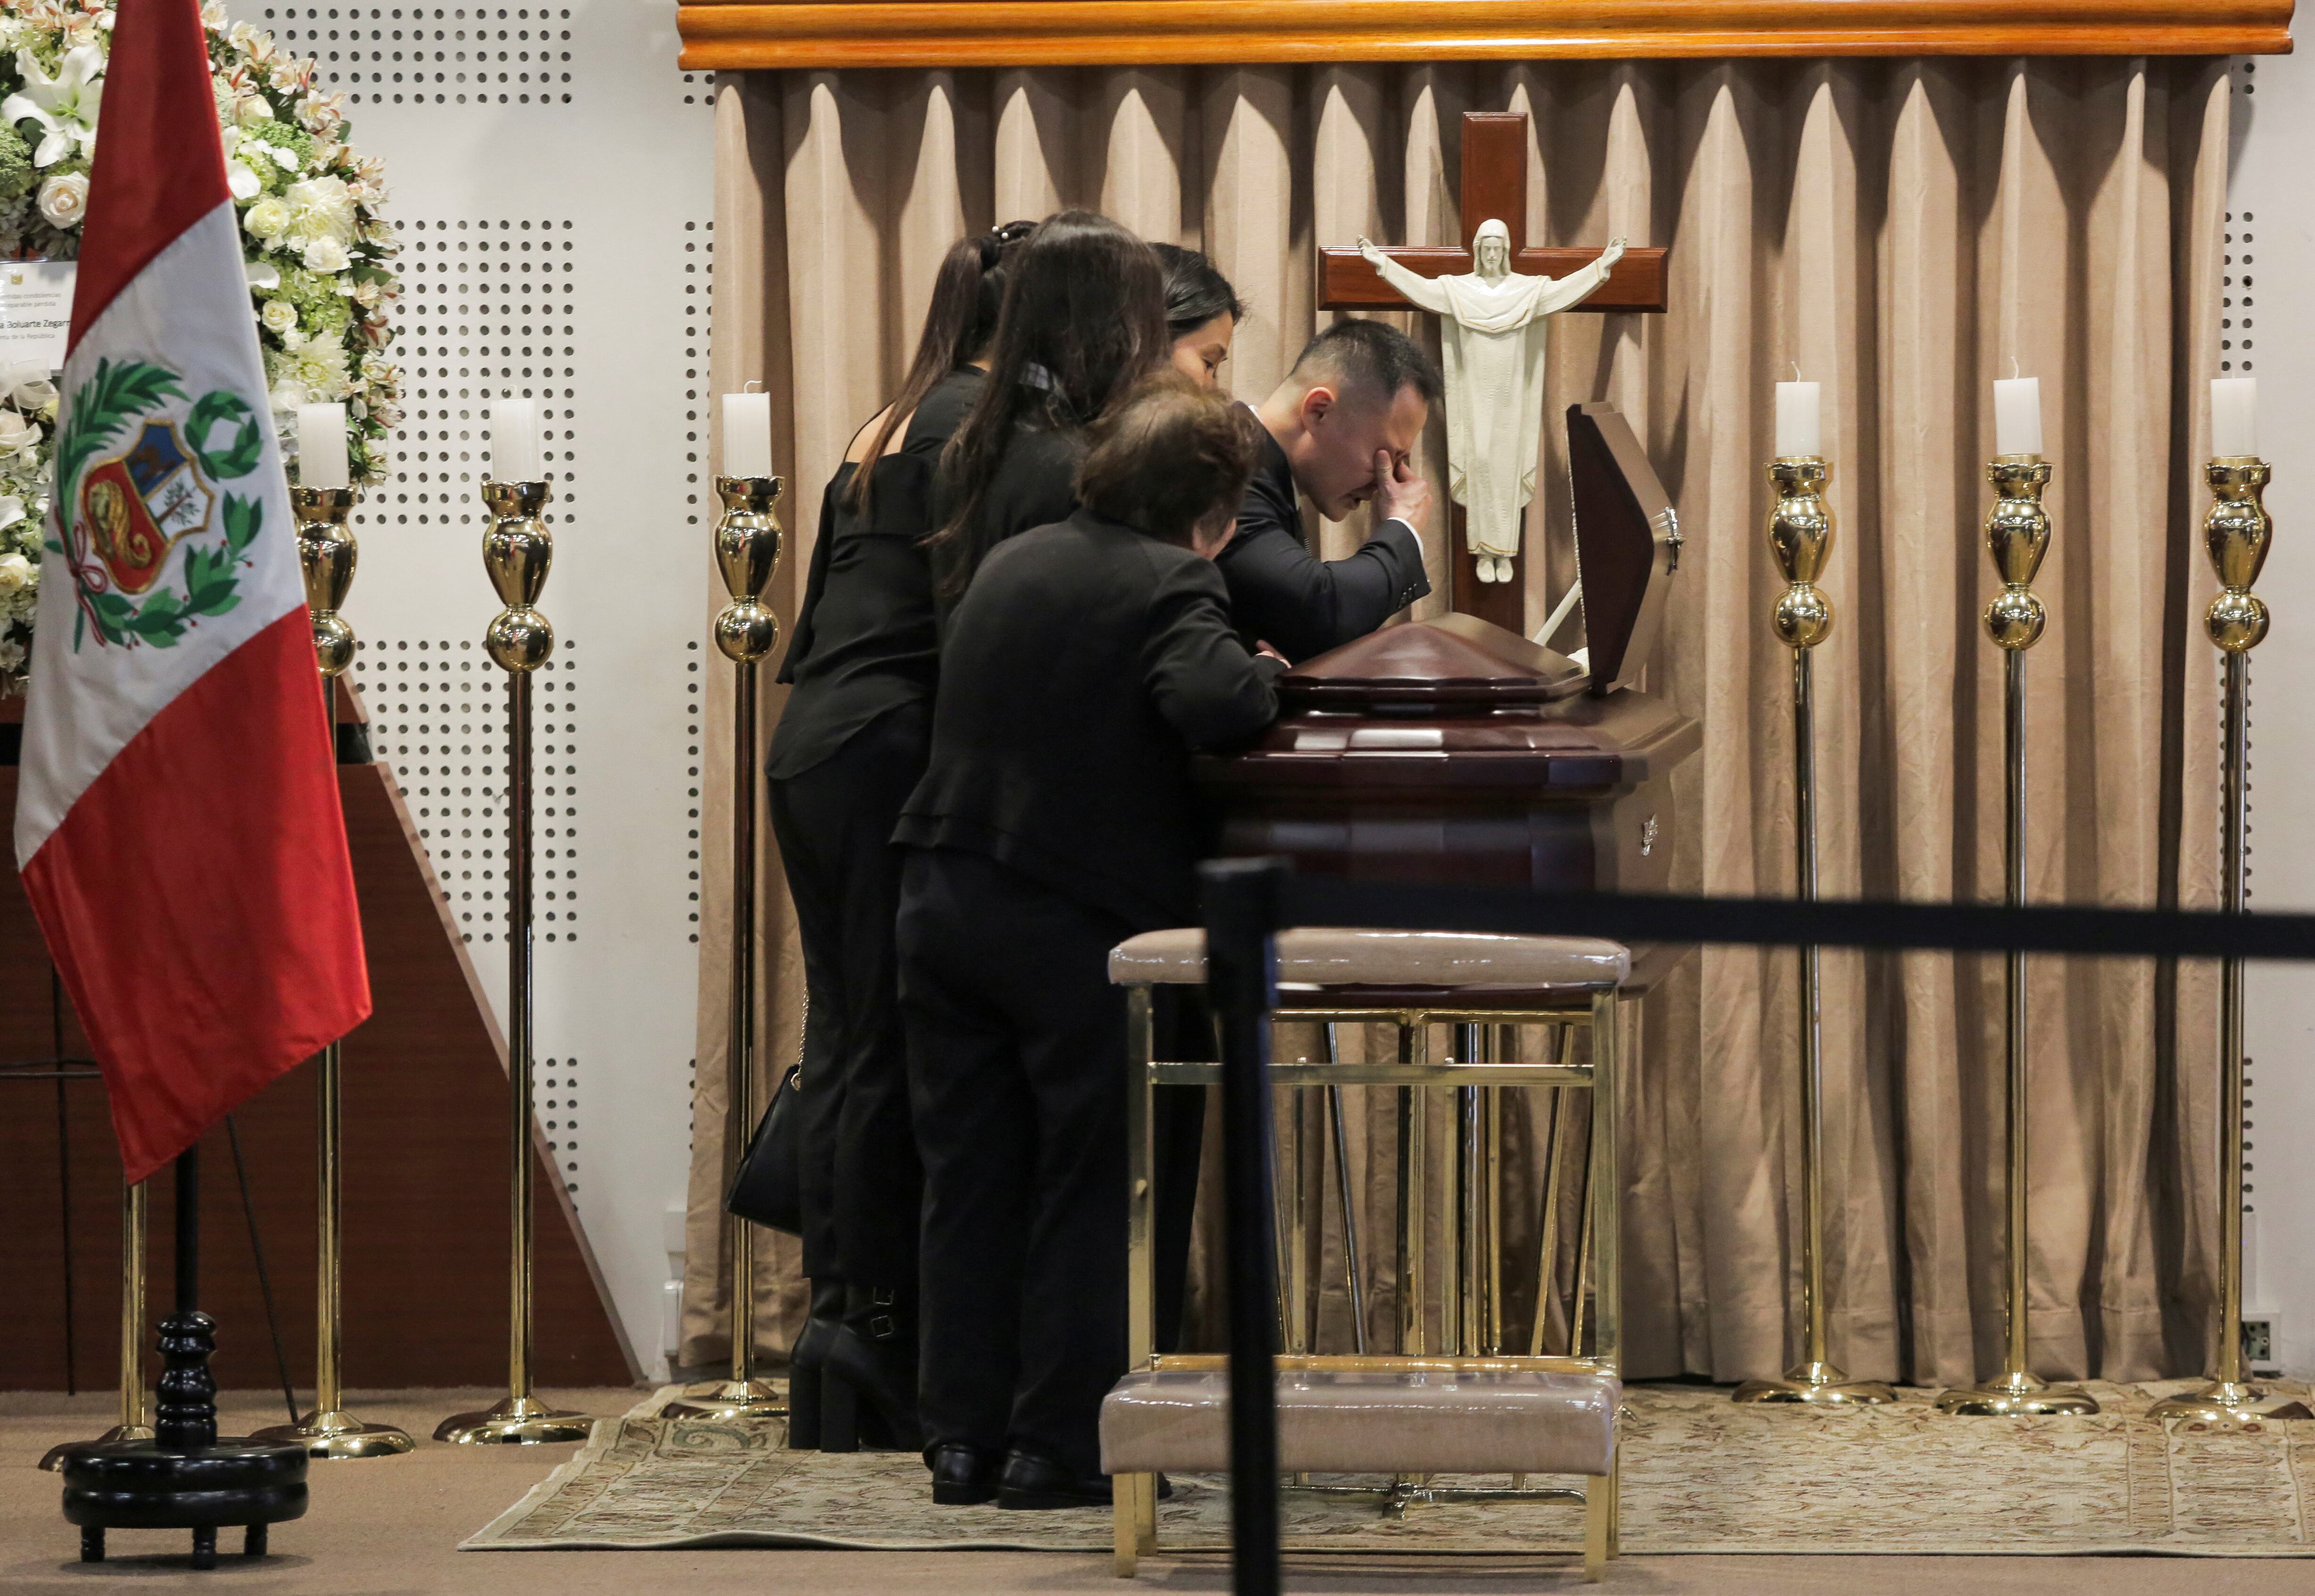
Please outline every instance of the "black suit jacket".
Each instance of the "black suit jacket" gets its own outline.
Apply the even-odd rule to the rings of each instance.
[[[928,769],[905,809],[894,839],[905,845],[962,849],[988,856],[1076,900],[1115,912],[1140,929],[1195,922],[1194,862],[1210,851],[1188,777],[1190,753],[1240,746],[1275,719],[1277,661],[1251,656],[1231,627],[1225,586],[1214,565],[1193,553],[1080,510],[1063,522],[1021,533],[988,555],[954,615],[944,645]]]
[[[1228,585],[1235,623],[1243,635],[1270,643],[1297,664],[1374,631],[1391,615],[1431,591],[1423,566],[1421,545],[1410,528],[1397,520],[1385,521],[1364,545],[1344,560],[1319,560],[1308,547],[1293,476],[1285,453],[1264,427],[1262,433],[1263,453],[1240,508],[1236,535],[1217,561]]]

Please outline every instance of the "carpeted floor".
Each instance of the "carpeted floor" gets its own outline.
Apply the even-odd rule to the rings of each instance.
[[[1946,1417],[1921,1390],[1885,1407],[1846,1411],[1734,1405],[1723,1391],[1690,1386],[1629,1388],[1622,1435],[1624,1544],[1628,1553],[2172,1553],[2238,1556],[2315,1556],[2315,1420],[2215,1428],[2151,1421],[2147,1405],[2186,1382],[2159,1386],[2093,1385],[2098,1415],[2004,1421]],[[757,1544],[885,1549],[1101,1549],[1111,1531],[1097,1513],[1024,1514],[994,1508],[926,1510],[921,1467],[912,1457],[867,1453],[842,1456],[783,1451],[776,1427],[662,1420],[654,1415],[671,1388],[599,1431],[583,1452],[466,1544],[474,1550]],[[1387,1518],[1373,1496],[1292,1492],[1285,1499],[1286,1544],[1310,1552],[1572,1553],[1581,1548],[1581,1507],[1554,1502],[1424,1503]],[[1188,1476],[1159,1510],[1160,1547],[1220,1552],[1229,1545],[1227,1480]],[[1443,1485],[1508,1486],[1508,1478],[1444,1477]],[[1581,1479],[1530,1482],[1582,1488]]]
[[[49,1445],[93,1434],[111,1421],[109,1397],[0,1393],[0,1591],[47,1596],[120,1588],[156,1592],[255,1592],[275,1596],[620,1596],[729,1585],[828,1596],[979,1596],[982,1593],[1227,1592],[1228,1562],[1217,1554],[1170,1554],[1148,1563],[1132,1587],[1115,1581],[1104,1554],[827,1551],[754,1547],[636,1552],[541,1551],[505,1556],[457,1552],[458,1544],[533,1488],[580,1449],[448,1449],[422,1439],[441,1415],[486,1404],[497,1393],[469,1390],[356,1395],[355,1411],[404,1426],[422,1438],[409,1458],[317,1467],[309,1515],[274,1531],[275,1556],[252,1565],[226,1556],[210,1574],[187,1570],[182,1535],[159,1531],[116,1535],[112,1560],[97,1566],[76,1562],[77,1534],[58,1514],[58,1478],[33,1467]],[[1625,1557],[1601,1589],[1650,1596],[2169,1596],[2191,1579],[2195,1596],[2287,1596],[2311,1588],[2307,1565],[2287,1559],[2202,1560],[2189,1567],[2170,1557],[1702,1556]],[[1495,1596],[1583,1588],[1572,1558],[1302,1554],[1289,1557],[1289,1588],[1327,1596]],[[625,1412],[644,1394],[628,1389],[542,1393],[563,1405],[608,1417]],[[277,1421],[279,1396],[232,1392],[223,1401],[229,1432]],[[908,1521],[928,1511],[912,1503]]]

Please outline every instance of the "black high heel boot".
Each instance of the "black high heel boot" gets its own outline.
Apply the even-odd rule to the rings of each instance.
[[[918,1337],[913,1291],[897,1288],[848,1286],[843,1322],[830,1343],[823,1365],[824,1401],[832,1400],[838,1383],[857,1405],[862,1439],[874,1450],[918,1450],[922,1444],[917,1407]]]
[[[841,1326],[846,1296],[841,1280],[813,1280],[808,1321],[792,1352],[790,1361],[789,1415],[786,1446],[791,1450],[821,1450],[826,1431],[824,1406],[824,1372],[828,1351]],[[842,1433],[848,1438],[853,1428],[847,1417]],[[853,1450],[848,1446],[833,1450]]]

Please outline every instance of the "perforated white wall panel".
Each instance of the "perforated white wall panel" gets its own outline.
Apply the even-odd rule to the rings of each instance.
[[[480,564],[477,485],[487,467],[486,402],[498,393],[536,396],[543,412],[558,558],[540,606],[560,635],[537,694],[538,1109],[635,1351],[652,1370],[663,1354],[664,1212],[686,1193],[696,980],[699,645],[708,572],[695,463],[705,393],[713,120],[708,84],[674,69],[673,6],[608,0],[550,6],[299,5],[228,0],[229,11],[319,60],[326,84],[345,93],[356,147],[383,157],[404,246],[395,360],[405,369],[405,427],[395,439],[393,475],[358,511],[361,566],[347,613],[363,640],[353,676],[371,711],[377,753],[395,769],[473,957],[504,1019],[504,679],[476,643],[497,604]],[[477,1223],[499,1211],[499,1181],[476,1175]]]

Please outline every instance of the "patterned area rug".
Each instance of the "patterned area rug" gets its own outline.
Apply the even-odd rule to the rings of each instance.
[[[1632,1387],[1624,1425],[1624,1549],[1631,1553],[2176,1554],[2315,1556],[2315,1420],[2217,1429],[2148,1420],[2148,1405],[2195,1381],[2122,1387],[2093,1381],[2101,1414],[2003,1421],[1938,1415],[1927,1391],[1907,1390],[1894,1405],[1849,1412],[1737,1405],[1709,1387]],[[655,1419],[670,1387],[618,1420],[598,1422],[590,1442],[521,1501],[464,1544],[464,1549],[676,1548],[718,1545],[776,1545],[880,1549],[1107,1549],[1111,1520],[1099,1512],[1027,1513],[932,1507],[921,1463],[908,1454],[785,1452],[777,1424],[758,1427]],[[1287,1493],[1285,1530],[1290,1548],[1331,1552],[1572,1553],[1580,1549],[1581,1507],[1545,1502],[1415,1505],[1399,1520],[1385,1519],[1373,1497]],[[1228,1497],[1222,1477],[1176,1477],[1174,1499],[1161,1504],[1160,1553],[1226,1547]]]

